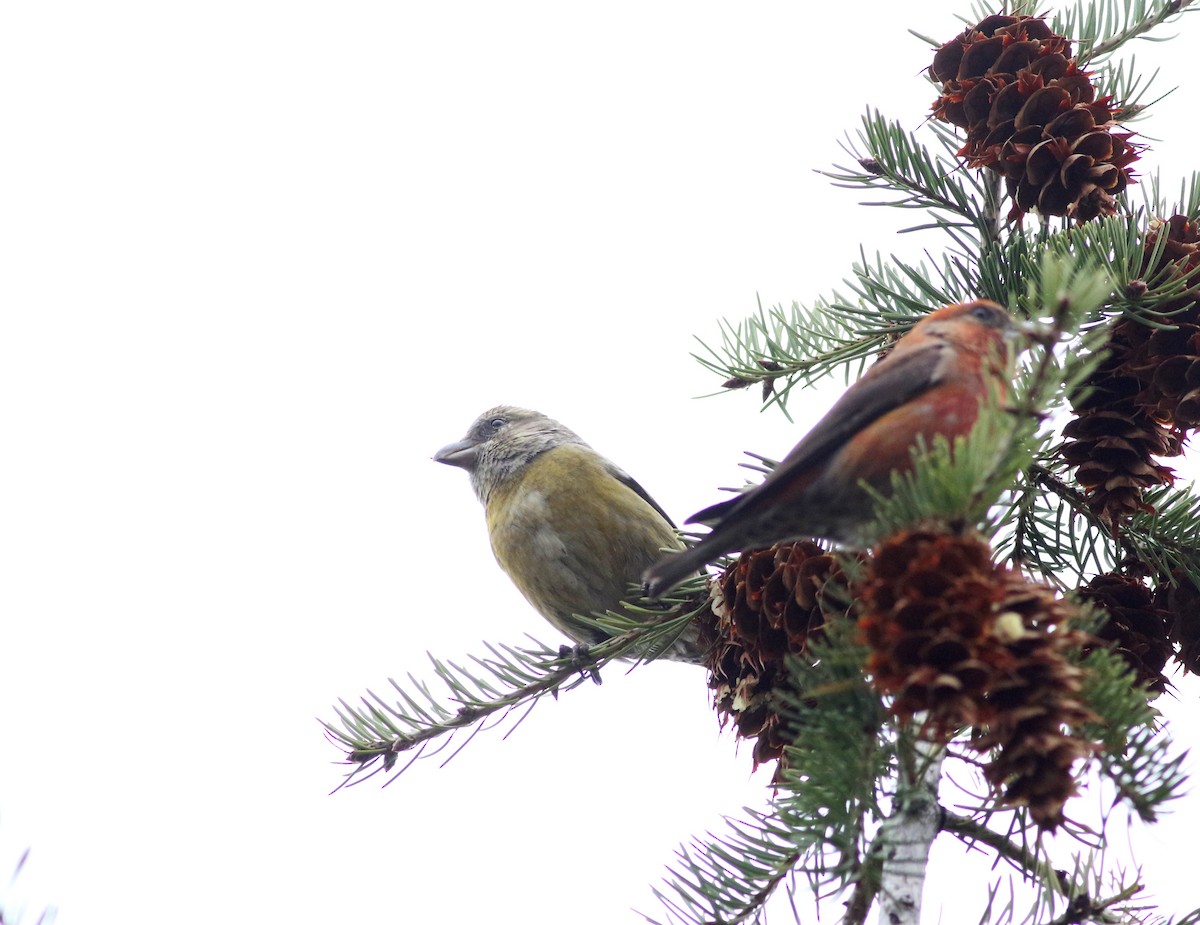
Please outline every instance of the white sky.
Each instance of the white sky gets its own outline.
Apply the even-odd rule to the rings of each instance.
[[[9,5],[0,13],[0,277],[5,309],[0,334],[0,554],[5,631],[0,658],[0,883],[26,845],[34,851],[17,889],[33,910],[55,904],[60,925],[335,920],[572,923],[637,922],[677,845],[767,795],[731,736],[718,734],[700,669],[660,664],[540,706],[510,740],[483,735],[444,770],[429,761],[382,791],[373,783],[329,797],[342,773],[314,718],[405,671],[423,672],[425,650],[456,658],[487,640],[556,639],[496,569],[466,477],[428,458],[494,402],[526,404],[559,418],[631,472],[679,518],[716,499],[715,486],[741,482],[740,452],[785,453],[837,390],[792,403],[797,423],[759,412],[753,393],[693,401],[716,384],[687,354],[725,318],[829,291],[864,247],[912,254],[941,240],[895,238],[902,216],[866,208],[813,172],[844,158],[836,144],[870,102],[915,129],[933,98],[919,75],[930,53],[906,28],[950,38],[961,4],[858,4],[564,3],[65,2]],[[1197,888],[1172,867],[1191,857],[1198,814],[1193,806],[1133,840],[1168,911],[1196,906]],[[1178,93],[1144,129],[1162,141],[1144,169],[1162,168],[1172,190],[1194,161],[1195,130]],[[929,921],[975,920],[986,883],[954,870],[929,884]],[[1139,49],[1173,86],[1199,48],[1195,24],[1183,40]],[[1192,683],[1171,706],[1181,741],[1197,742]]]

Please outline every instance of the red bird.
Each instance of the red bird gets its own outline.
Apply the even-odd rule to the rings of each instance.
[[[940,308],[919,321],[883,360],[871,367],[760,484],[736,497],[697,512],[690,520],[713,528],[695,547],[660,559],[644,576],[649,597],[661,595],[717,557],[736,550],[760,548],[796,538],[824,538],[844,542],[860,542],[873,518],[873,500],[860,481],[881,492],[889,489],[891,472],[912,470],[911,451],[922,436],[927,444],[939,433],[950,439],[970,433],[991,382],[1003,396],[1009,339],[1022,331],[1009,313],[995,302],[981,300]]]

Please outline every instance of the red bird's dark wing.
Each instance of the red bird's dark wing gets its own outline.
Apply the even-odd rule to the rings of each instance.
[[[762,483],[744,494],[709,507],[695,514],[689,521],[712,526],[736,509],[749,511],[759,504],[774,504],[794,492],[799,493],[806,488],[811,478],[807,471],[821,464],[870,424],[891,411],[913,400],[938,383],[947,345],[939,340],[929,339],[907,349],[900,348],[873,367],[847,390],[824,417],[800,441]]]

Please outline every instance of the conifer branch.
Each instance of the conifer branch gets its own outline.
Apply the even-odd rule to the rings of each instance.
[[[843,150],[852,157],[857,167],[837,166],[831,171],[817,171],[832,180],[835,187],[856,188],[894,194],[895,198],[861,203],[865,205],[881,205],[946,213],[946,217],[937,217],[929,223],[904,230],[912,231],[928,227],[973,229],[976,234],[989,234],[987,218],[980,210],[976,197],[982,194],[982,188],[976,178],[964,172],[956,161],[933,154],[910,133],[905,132],[899,124],[889,122],[878,112],[869,110],[863,117],[857,140],[842,143]],[[947,152],[953,156],[953,147],[946,143],[947,135],[937,135]]]
[[[1064,896],[1074,895],[1079,890],[1070,884],[1065,871],[1054,869],[1044,860],[1024,846],[1015,842],[978,821],[943,808],[941,814],[940,829],[962,840],[968,847],[976,843],[989,847],[1000,857],[1014,864],[1027,878],[1036,880],[1048,888]]]
[[[440,697],[431,692],[429,683],[408,675],[409,687],[388,679],[400,700],[390,701],[370,690],[357,707],[341,699],[336,709],[338,724],[322,721],[328,738],[346,752],[346,763],[353,766],[339,788],[394,769],[400,755],[409,753],[411,758],[392,775],[392,779],[422,757],[440,754],[459,731],[472,730],[467,741],[480,731],[503,723],[523,707],[527,709],[513,724],[518,725],[538,701],[548,694],[555,697],[589,680],[600,684],[600,669],[617,659],[631,657],[631,653],[662,652],[697,614],[697,610],[659,615],[658,621],[635,626],[590,647],[581,646],[552,649],[535,641],[531,648],[486,643],[488,656],[470,656],[471,667],[429,656],[436,677],[448,690]],[[697,578],[680,590],[693,590],[703,582]],[[431,753],[431,744],[445,738]],[[445,761],[457,754],[460,746]]]
[[[891,751],[882,747],[876,732],[882,720],[878,699],[866,684],[862,674],[864,651],[856,644],[851,620],[830,626],[827,641],[814,644],[811,659],[788,658],[804,691],[787,696],[785,705],[788,727],[795,732],[795,743],[786,750],[786,765],[777,778],[781,791],[765,812],[747,809],[744,820],[725,820],[730,832],[706,836],[679,850],[666,885],[653,891],[668,911],[668,921],[697,924],[751,921],[773,893],[799,873],[825,893],[838,892],[861,876],[865,816],[881,817],[875,798],[875,783],[891,761]]]
[[[748,810],[745,820],[725,819],[729,832],[723,835],[709,834],[706,841],[697,840],[691,847],[677,850],[677,862],[667,868],[671,879],[666,888],[654,888],[653,892],[666,909],[668,918],[660,921],[643,913],[647,921],[659,925],[661,921],[686,922],[692,925],[710,925],[714,923],[740,923],[753,920],[780,886],[791,878],[796,867],[813,848],[789,823],[795,821],[785,806],[777,802],[766,812]]]
[[[1079,58],[1086,64],[1111,53],[1139,38],[1160,41],[1164,39],[1150,39],[1149,32],[1187,12],[1194,0],[1121,0],[1091,0],[1055,16],[1052,20],[1054,30],[1074,37],[1080,48]]]
[[[1113,921],[1109,911],[1125,903],[1143,890],[1145,886],[1139,882],[1135,882],[1113,895],[1102,899],[1094,899],[1085,891],[1072,897],[1063,913],[1051,921],[1047,925],[1078,925],[1085,922],[1106,922]]]
[[[1155,512],[1135,515],[1121,537],[1123,546],[1154,573],[1165,576],[1179,570],[1200,583],[1200,531],[1195,527],[1200,521],[1200,497],[1187,490],[1164,488],[1148,495],[1146,500]]]

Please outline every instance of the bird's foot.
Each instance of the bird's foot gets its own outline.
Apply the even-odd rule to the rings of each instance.
[[[559,657],[568,663],[571,668],[576,671],[584,678],[589,678],[599,686],[602,682],[595,659],[591,654],[589,645],[583,643],[579,643],[573,646],[561,645],[559,651]]]

